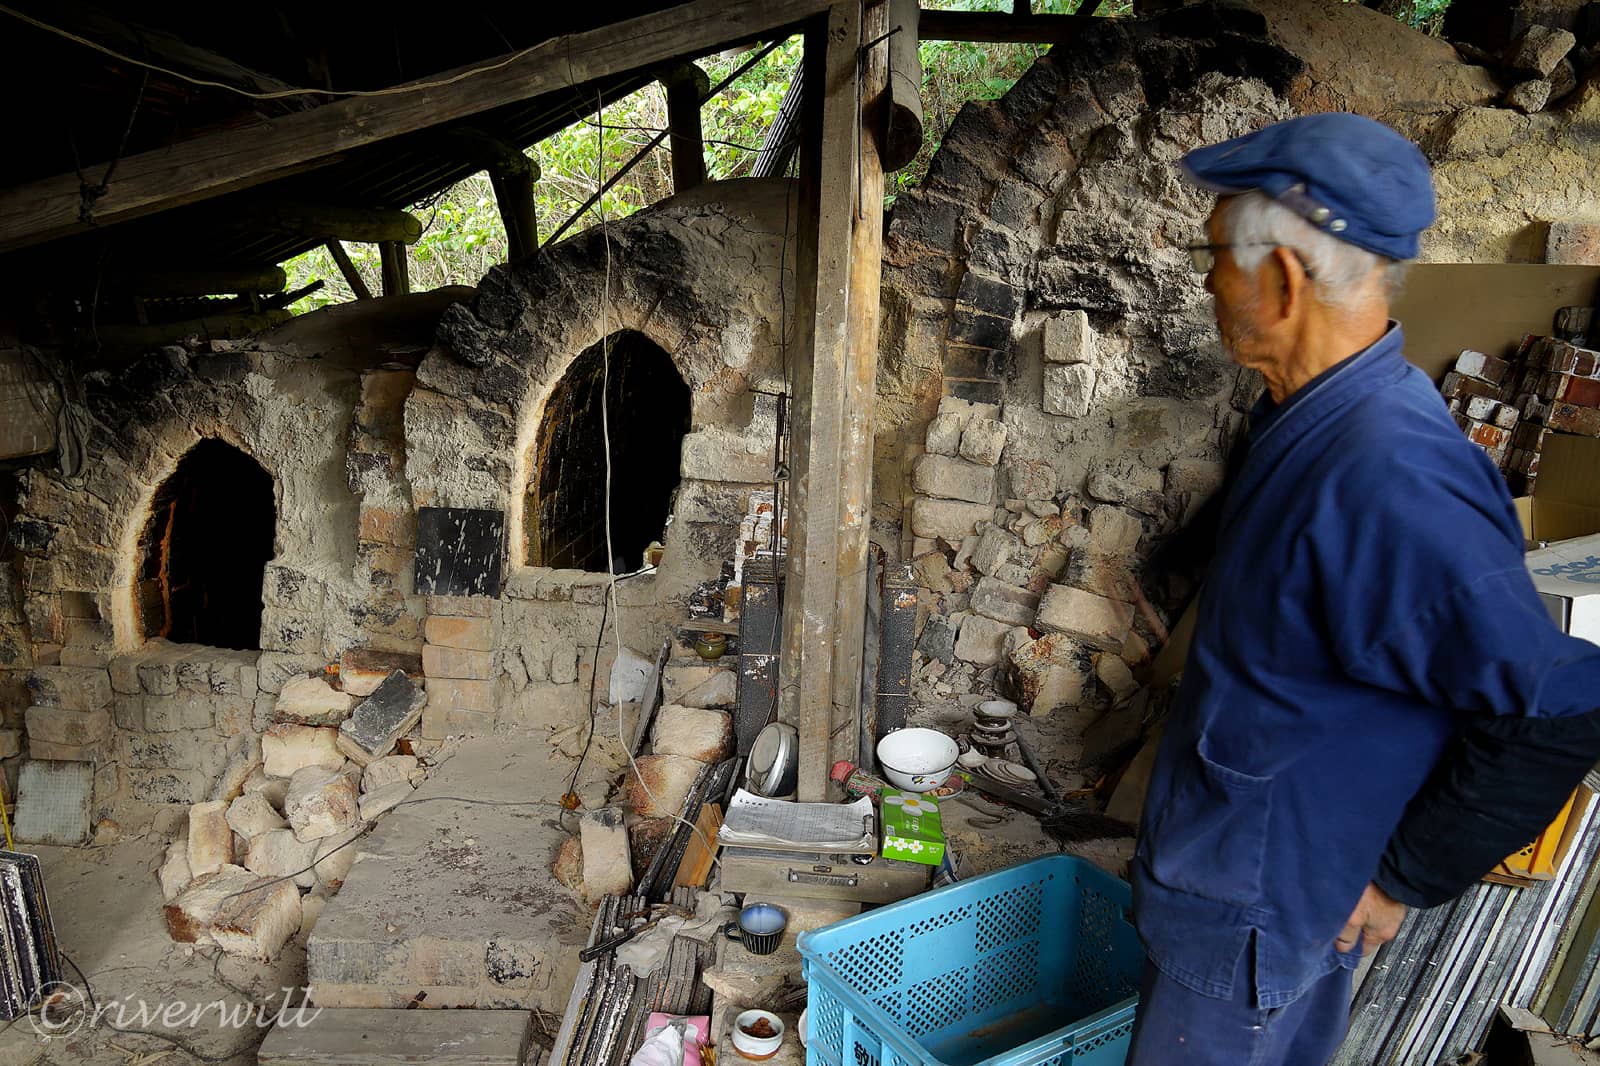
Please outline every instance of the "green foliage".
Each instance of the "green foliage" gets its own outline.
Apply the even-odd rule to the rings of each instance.
[[[534,193],[540,238],[546,238],[667,125],[665,93],[654,83],[606,105],[597,118],[593,112],[526,151],[542,168]],[[487,173],[477,173],[412,208],[424,225],[422,238],[408,249],[412,289],[476,283],[491,266],[507,258],[504,231]],[[921,182],[947,128],[964,103],[1001,97],[1046,48],[1034,45],[995,45],[964,42],[922,42],[925,143],[914,161],[886,181],[886,203],[899,191]],[[802,38],[794,37],[780,44],[701,109],[708,178],[717,180],[747,175],[801,58]],[[670,155],[665,143],[652,151],[567,230],[569,236],[605,219],[616,220],[671,194]],[[292,306],[297,313],[355,298],[328,252],[319,247],[284,264],[292,289],[321,278],[326,286]],[[375,245],[346,244],[346,250],[372,293],[381,291],[379,256]],[[699,62],[714,86],[752,56],[751,48],[711,56]],[[1009,0],[924,0],[927,7],[974,11],[1010,10]],[[1080,0],[1035,0],[1034,11],[1069,13]],[[1126,0],[1103,0],[1101,13],[1127,5]]]

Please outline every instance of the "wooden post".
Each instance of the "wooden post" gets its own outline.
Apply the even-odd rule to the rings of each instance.
[[[872,419],[876,366],[883,185],[877,129],[862,116],[876,113],[886,78],[886,45],[881,41],[864,56],[860,46],[885,32],[886,2],[863,5],[847,0],[832,7],[825,26],[813,23],[806,33],[797,290],[800,345],[795,365],[790,534],[780,680],[780,715],[800,730],[798,798],[811,801],[826,799],[829,767],[836,760],[857,753],[872,455]]]
[[[327,249],[357,299],[371,299],[372,295],[362,276],[356,268],[339,240],[331,239],[326,242]]]
[[[671,164],[675,192],[682,192],[703,183],[706,179],[701,112],[701,102],[709,92],[710,84],[708,75],[696,65],[688,63],[674,68],[661,82],[666,90]]]
[[[399,241],[383,241],[379,243],[382,271],[383,291],[386,296],[409,294],[408,264],[405,244]]]
[[[521,167],[490,166],[489,175],[507,238],[507,258],[512,261],[531,255],[539,249],[534,195],[534,186],[538,169],[526,160],[530,165]]]
[[[922,72],[919,51],[920,6],[917,0],[888,0],[889,26],[893,33],[888,42],[888,77],[884,101],[882,160],[884,170],[890,172],[900,169],[914,160],[922,147],[924,138],[923,110],[920,95]],[[1026,0],[1018,0],[1018,9],[1026,11]]]

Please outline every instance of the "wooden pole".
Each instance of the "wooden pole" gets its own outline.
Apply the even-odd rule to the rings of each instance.
[[[919,52],[920,5],[917,0],[888,0],[889,28],[893,33],[888,42],[888,77],[884,99],[882,160],[883,170],[893,172],[911,163],[922,148],[924,137],[923,109],[920,94],[922,71]],[[1025,0],[1019,0],[1019,5],[1025,9]]]
[[[701,112],[701,102],[709,92],[710,85],[709,76],[700,68],[691,63],[675,67],[662,81],[666,92],[671,164],[675,192],[682,192],[703,183],[706,179]]]
[[[356,268],[339,240],[331,239],[325,243],[327,249],[357,299],[371,299],[372,295],[364,279]]]
[[[831,762],[855,755],[858,741],[872,446],[872,417],[876,362],[883,184],[877,133],[862,117],[876,110],[886,76],[886,45],[881,42],[864,55],[860,46],[883,33],[887,4],[846,1],[832,7],[825,26],[812,23],[806,34],[797,290],[799,352],[794,364],[794,415],[790,529],[780,672],[780,715],[800,731],[798,798],[812,801],[826,799]]]
[[[382,271],[383,290],[385,296],[402,295],[410,292],[406,248],[405,244],[399,241],[384,241],[379,243]]]

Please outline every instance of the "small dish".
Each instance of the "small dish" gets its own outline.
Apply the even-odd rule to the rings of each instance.
[[[732,1032],[732,1043],[740,1056],[751,1061],[762,1061],[771,1058],[781,1047],[785,1026],[776,1014],[760,1009],[750,1009],[742,1012],[735,1017]],[[765,1022],[772,1035],[760,1036],[751,1034],[747,1029],[758,1027],[760,1022]]]

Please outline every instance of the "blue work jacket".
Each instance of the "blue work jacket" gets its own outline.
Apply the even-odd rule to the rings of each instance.
[[[1561,634],[1542,607],[1525,568],[1521,526],[1501,476],[1483,452],[1464,438],[1430,379],[1403,359],[1400,327],[1394,324],[1378,342],[1320,375],[1279,405],[1264,396],[1252,414],[1246,458],[1223,503],[1217,550],[1200,597],[1195,634],[1147,794],[1133,874],[1136,922],[1151,962],[1176,981],[1204,995],[1229,998],[1240,953],[1252,948],[1256,999],[1261,1009],[1287,1005],[1322,976],[1360,960],[1333,947],[1408,806],[1442,757],[1465,714],[1566,716],[1595,710],[1596,648]]]

